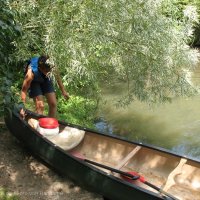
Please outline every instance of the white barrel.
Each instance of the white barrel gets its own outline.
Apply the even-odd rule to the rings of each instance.
[[[58,134],[59,132],[59,127],[50,129],[41,127],[40,126],[38,123],[37,130],[40,134],[41,134],[45,136],[54,136]]]

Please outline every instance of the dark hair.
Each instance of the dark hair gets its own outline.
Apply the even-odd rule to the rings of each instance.
[[[49,57],[44,55],[43,55],[39,57],[38,62],[38,67],[41,67],[42,68],[50,71],[51,70],[51,66],[47,63],[46,62]]]

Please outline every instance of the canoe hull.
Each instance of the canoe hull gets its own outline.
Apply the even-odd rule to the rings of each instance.
[[[14,111],[11,115],[5,116],[5,122],[10,132],[20,141],[36,156],[38,156],[49,165],[53,168],[60,174],[69,178],[77,184],[82,187],[88,190],[99,194],[111,200],[133,200],[131,199],[140,200],[152,200],[167,199],[149,191],[145,190],[111,175],[109,175],[102,171],[72,156],[53,144],[44,137],[42,136],[32,128],[25,123],[23,121]]]

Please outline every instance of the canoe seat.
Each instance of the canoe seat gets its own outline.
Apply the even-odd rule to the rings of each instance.
[[[183,166],[187,161],[187,159],[185,158],[181,158],[180,162],[179,163],[175,169],[170,173],[165,184],[164,184],[162,188],[164,191],[168,191],[174,184],[175,186],[175,181],[174,179],[176,175],[181,174]]]

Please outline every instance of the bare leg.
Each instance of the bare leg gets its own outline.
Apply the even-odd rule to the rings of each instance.
[[[48,116],[51,117],[56,117],[57,107],[57,103],[56,96],[54,92],[50,93],[45,94],[49,108]]]
[[[43,96],[41,95],[38,96],[33,98],[33,99],[35,103],[36,113],[41,114],[43,114],[44,110],[44,103]]]

